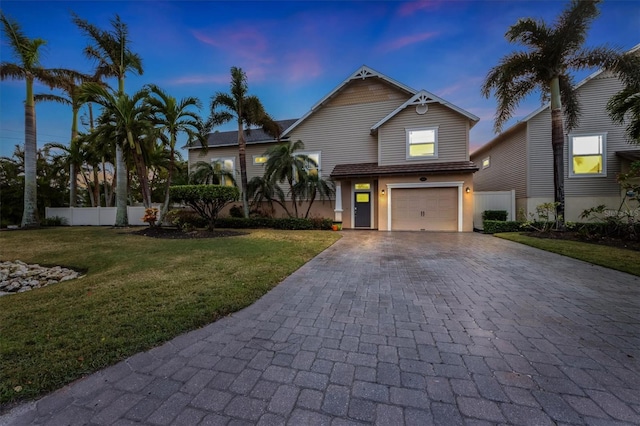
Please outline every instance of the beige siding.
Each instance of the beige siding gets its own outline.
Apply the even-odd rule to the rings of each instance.
[[[624,88],[618,79],[603,74],[588,82],[578,90],[581,109],[582,113],[578,127],[570,132],[580,134],[606,132],[606,153],[607,173],[606,177],[568,177],[565,182],[565,197],[586,195],[593,196],[617,196],[621,190],[616,180],[616,176],[621,170],[620,158],[615,155],[615,151],[633,149],[634,147],[627,143],[624,136],[624,127],[612,123],[606,111],[606,105],[611,96]],[[569,172],[568,167],[569,157],[567,137],[565,147],[565,177]]]
[[[290,139],[294,141],[299,140],[303,141],[306,150],[313,151],[321,151],[321,174],[327,178],[337,164],[366,163],[377,162],[378,154],[377,139],[370,134],[370,129],[374,124],[403,103],[399,100],[344,106],[324,107],[309,117],[291,132]]]
[[[382,80],[369,78],[364,80],[355,80],[349,83],[346,87],[341,90],[339,95],[328,101],[326,107],[353,105],[367,103],[383,102],[393,100],[399,101],[398,105],[403,103],[408,96],[399,91]]]
[[[464,161],[469,159],[468,148],[469,120],[462,115],[440,104],[431,103],[426,114],[422,115],[417,114],[414,106],[409,106],[395,116],[381,127],[378,131],[378,139],[380,144],[379,161],[380,165],[404,164],[418,162],[441,162]],[[406,160],[406,129],[418,127],[438,127],[438,154],[436,159]]]
[[[551,141],[551,122],[549,109],[547,108],[529,120],[527,128],[528,149],[527,181],[528,197],[545,197],[549,196],[553,197],[554,190],[553,179],[553,155]]]
[[[506,191],[515,189],[517,198],[526,197],[526,126],[519,130],[505,140],[494,146],[477,154],[471,154],[471,160],[481,169],[474,176],[474,186],[476,191]],[[482,166],[483,159],[490,158],[490,166],[484,170]]]

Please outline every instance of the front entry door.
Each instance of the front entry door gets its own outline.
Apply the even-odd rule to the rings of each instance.
[[[371,192],[355,192],[354,209],[354,220],[356,228],[371,228]]]

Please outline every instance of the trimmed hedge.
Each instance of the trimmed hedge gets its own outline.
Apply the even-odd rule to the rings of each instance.
[[[508,216],[508,212],[504,210],[485,210],[482,214],[482,220],[501,221],[506,221]]]
[[[269,228],[273,229],[290,230],[331,230],[332,220],[325,218],[267,218],[263,217],[247,218],[225,217],[223,218],[218,218],[216,222],[216,227],[222,228],[243,229]]]
[[[170,196],[172,201],[188,205],[198,213],[201,217],[206,219],[208,223],[207,227],[211,230],[215,227],[215,223],[218,217],[219,212],[228,204],[238,200],[240,194],[238,188],[234,187],[218,185],[181,185],[169,187]]]
[[[505,232],[517,232],[522,230],[521,228],[523,224],[522,222],[512,221],[488,220],[483,220],[483,233],[488,234],[500,233]]]

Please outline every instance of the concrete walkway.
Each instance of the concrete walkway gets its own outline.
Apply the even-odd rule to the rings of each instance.
[[[307,264],[251,307],[79,381],[36,402],[21,406],[0,418],[0,424],[78,424],[231,425],[250,424],[331,425],[364,424],[394,425],[507,424],[538,425],[571,424],[640,424],[640,279],[481,234],[345,232],[344,238]]]

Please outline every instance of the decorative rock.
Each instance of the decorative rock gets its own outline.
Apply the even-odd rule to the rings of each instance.
[[[13,262],[0,262],[0,296],[14,293],[18,293],[73,279],[80,277],[79,272],[70,269],[57,266],[50,268],[43,267],[37,264],[29,265],[21,261],[17,260]]]

